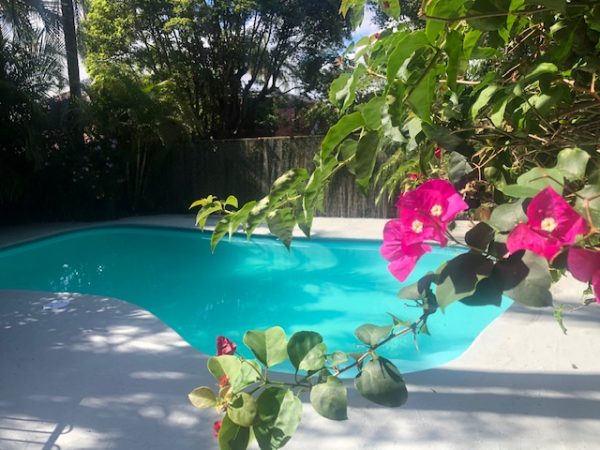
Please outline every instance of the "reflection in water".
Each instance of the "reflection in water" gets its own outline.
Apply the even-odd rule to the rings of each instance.
[[[250,241],[236,237],[230,242],[223,242],[212,255],[209,246],[210,235],[191,231],[137,227],[115,227],[75,232],[17,247],[0,252],[0,288],[76,292],[116,297],[138,305],[148,310],[164,321],[199,351],[213,354],[216,335],[226,335],[240,343],[245,330],[280,325],[289,333],[310,328],[323,334],[330,350],[356,350],[353,329],[364,323],[389,324],[388,311],[406,319],[418,318],[419,310],[408,307],[395,296],[401,285],[387,272],[386,263],[379,255],[379,244],[375,242],[318,240],[296,240],[289,251],[278,241],[257,237]],[[411,339],[396,340],[386,353],[397,361],[402,371],[411,371],[436,366],[454,358],[464,351],[482,329],[508,306],[508,301],[501,307],[468,308],[458,304],[432,317],[429,328],[433,337],[420,336],[418,353]],[[437,268],[453,251],[437,250],[423,257],[407,283],[413,282],[426,272]]]

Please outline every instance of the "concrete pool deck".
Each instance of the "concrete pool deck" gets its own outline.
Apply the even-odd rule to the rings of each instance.
[[[217,449],[211,425],[219,417],[211,411],[199,411],[188,404],[187,393],[196,386],[215,384],[206,369],[206,355],[200,354],[152,314],[124,301],[97,296],[3,290],[0,299],[0,449],[123,449]],[[360,399],[351,386],[348,422],[332,422],[318,416],[305,398],[303,421],[287,449],[599,449],[600,440],[600,308],[596,304],[564,314],[569,334],[563,336],[550,311],[528,309],[515,305],[491,324],[459,359],[436,369],[405,375],[411,396],[402,409],[383,409]],[[354,237],[380,239],[384,221],[373,219],[316,219],[315,237]],[[89,225],[85,224],[56,224],[0,229],[0,246]],[[566,278],[553,288],[555,300],[569,308],[580,304],[582,284]],[[193,220],[186,215],[124,219],[110,224],[146,224],[190,227]],[[67,308],[44,309],[52,300],[67,300]]]

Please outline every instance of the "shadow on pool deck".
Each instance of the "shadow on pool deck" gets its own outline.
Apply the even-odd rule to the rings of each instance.
[[[211,424],[218,416],[211,411],[198,411],[188,404],[186,394],[195,386],[215,384],[206,370],[206,357],[188,346],[182,339],[151,314],[119,300],[71,294],[49,294],[0,290],[0,446],[3,450],[26,449],[211,449],[216,447]],[[600,429],[600,379],[597,373],[522,371],[516,372],[461,368],[455,366],[406,375],[411,393],[407,404],[400,410],[380,408],[361,400],[353,388],[349,390],[351,421],[331,423],[315,414],[305,400],[305,415],[297,436],[286,448],[298,449],[427,448],[567,448],[593,448]],[[44,310],[43,306],[57,299],[70,301],[63,310]]]

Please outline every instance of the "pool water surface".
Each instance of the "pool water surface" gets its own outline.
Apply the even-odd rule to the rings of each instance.
[[[353,334],[355,328],[364,323],[391,324],[387,311],[403,319],[415,320],[421,311],[398,299],[397,292],[403,286],[386,270],[387,263],[379,254],[380,242],[355,240],[296,239],[289,252],[278,240],[258,236],[248,241],[239,236],[221,243],[212,255],[210,249],[210,234],[194,230],[130,226],[102,227],[67,233],[0,250],[0,289],[15,289],[92,294],[113,297],[138,305],[157,316],[201,352],[214,354],[216,336],[224,335],[237,342],[241,349],[244,330],[283,326],[289,338],[295,331],[312,330],[323,334],[329,351],[357,351],[361,348]],[[423,370],[449,362],[462,354],[485,327],[503,312],[512,302],[505,298],[501,306],[469,307],[456,303],[430,317],[427,325],[432,336],[420,335],[418,351],[411,337],[395,339],[381,353],[392,359],[403,372]],[[435,248],[422,258],[406,283],[411,283],[455,254],[457,250]]]

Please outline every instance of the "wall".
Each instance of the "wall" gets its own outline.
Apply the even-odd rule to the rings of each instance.
[[[193,149],[180,149],[173,153],[173,167],[174,191],[170,200],[180,205],[189,205],[192,201],[210,194],[223,198],[230,194],[235,196],[242,202],[261,198],[268,192],[273,181],[287,170],[294,167],[313,168],[312,158],[319,148],[322,137],[314,136],[305,137],[281,137],[212,141],[201,142]],[[374,196],[365,197],[354,182],[353,177],[345,171],[340,171],[331,182],[325,201],[325,216],[338,217],[390,217],[394,215],[394,209],[392,205],[385,204],[375,205]]]

